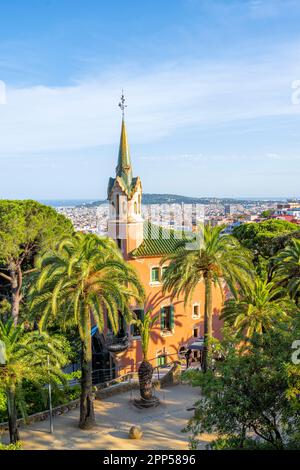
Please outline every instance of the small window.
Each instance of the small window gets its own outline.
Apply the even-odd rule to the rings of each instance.
[[[166,353],[159,353],[157,356],[157,366],[160,367],[167,365],[167,358]]]
[[[198,328],[194,328],[193,331],[193,336],[196,338],[198,338]]]
[[[159,269],[158,267],[154,267],[153,269],[152,267],[151,274],[151,282],[159,282]]]
[[[137,320],[143,320],[144,314],[144,310],[142,309],[136,309],[135,311],[134,309],[134,314]],[[131,336],[140,336],[140,332],[136,324],[132,324],[131,327]]]
[[[119,249],[122,250],[122,240],[121,239],[117,239],[117,244]]]
[[[196,349],[194,352],[193,350],[193,355],[194,359],[197,359],[199,357],[198,352]]]
[[[194,304],[193,307],[192,317],[195,318],[199,318],[200,316],[200,308],[199,304]]]
[[[168,331],[172,332],[174,328],[174,308],[171,304],[170,306],[166,306],[161,308],[161,329],[164,331]]]
[[[134,213],[137,214],[137,202],[134,202]]]

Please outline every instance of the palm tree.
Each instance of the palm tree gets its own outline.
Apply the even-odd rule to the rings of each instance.
[[[300,239],[292,239],[291,244],[286,247],[281,251],[273,258],[274,262],[274,274],[275,272],[274,280],[284,286],[287,290],[291,298],[295,300],[295,301],[298,306],[300,302]]]
[[[135,272],[131,266],[125,262],[114,241],[106,238],[100,238],[92,234],[77,233],[74,237],[66,239],[60,243],[55,251],[45,253],[37,262],[39,273],[31,293],[32,297],[32,302],[31,306],[34,311],[42,312],[39,323],[40,328],[44,328],[50,316],[59,316],[63,325],[77,325],[82,345],[82,369],[80,415],[79,427],[83,429],[93,428],[95,422],[92,387],[92,354],[91,331],[92,323],[95,322],[99,331],[103,331],[106,313],[115,334],[118,329],[118,312],[122,314],[128,322],[131,318],[131,312],[129,306],[133,299],[139,299],[143,297],[143,290]]]
[[[3,366],[0,365],[0,388],[5,391],[7,397],[9,429],[11,443],[16,443],[19,439],[19,433],[17,425],[17,407],[25,418],[26,416],[26,404],[23,397],[22,388],[24,380],[28,381],[37,387],[41,388],[47,383],[52,383],[56,386],[58,381],[64,384],[65,380],[64,375],[61,371],[61,367],[66,364],[67,359],[62,350],[62,344],[58,337],[53,336],[51,337],[45,332],[41,333],[36,331],[26,333],[22,324],[15,326],[12,317],[6,323],[0,322],[0,342],[2,346]]]
[[[254,333],[260,334],[275,326],[279,319],[283,319],[287,314],[289,305],[282,297],[282,288],[276,285],[272,282],[263,281],[261,278],[257,277],[254,283],[250,283],[246,292],[239,294],[234,298],[225,301],[220,318],[224,320],[228,325],[232,326],[236,329],[236,333],[244,335],[248,338],[252,337]]]
[[[141,340],[143,359],[139,367],[138,372],[139,382],[140,388],[140,392],[142,400],[150,402],[153,398],[152,393],[152,384],[153,368],[152,364],[148,360],[148,348],[151,331],[153,326],[158,318],[158,313],[152,317],[152,309],[149,309],[145,314],[143,319],[137,319],[132,321],[137,327],[139,331],[141,336]]]
[[[207,225],[199,227],[198,244],[195,248],[194,243],[191,250],[189,243],[184,247],[180,247],[172,254],[165,257],[161,263],[170,262],[164,273],[163,278],[163,292],[170,292],[173,298],[184,294],[184,303],[187,305],[200,281],[203,280],[205,288],[204,321],[204,330],[205,344],[203,354],[203,367],[204,373],[207,369],[212,335],[212,290],[213,286],[218,286],[223,296],[223,285],[225,280],[229,289],[233,292],[238,288],[242,288],[250,281],[252,274],[252,264],[250,252],[242,247],[236,238],[230,235],[226,235],[222,234],[223,227]]]

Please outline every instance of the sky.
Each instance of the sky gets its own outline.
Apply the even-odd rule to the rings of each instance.
[[[126,100],[126,122],[134,174],[141,177],[144,193],[170,193],[201,197],[300,197],[300,0],[126,0],[25,0],[0,0],[0,198],[69,199],[105,199],[108,179],[114,175],[118,152],[121,118],[118,102],[123,88]]]

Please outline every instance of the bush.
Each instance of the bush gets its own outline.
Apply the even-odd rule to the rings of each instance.
[[[7,417],[7,401],[5,392],[2,390],[0,390],[0,422],[6,421]]]
[[[49,409],[48,389],[46,385],[43,389],[35,387],[32,383],[25,381],[23,384],[22,397],[26,406],[26,414],[29,415],[35,414]],[[55,407],[66,404],[79,398],[81,390],[80,384],[71,387],[67,386],[63,388],[60,386],[56,387],[52,387],[52,406]],[[0,422],[6,422],[8,418],[7,415],[7,403],[5,391],[0,390]],[[66,379],[69,380],[75,379],[80,380],[81,376],[81,370],[66,374]],[[18,418],[23,418],[19,409]]]
[[[7,445],[0,443],[0,450],[22,450],[22,444],[19,440],[16,444],[9,444]]]
[[[227,437],[219,438],[213,441],[207,445],[207,450],[274,450],[274,446],[267,442],[251,438],[247,438],[242,441],[238,436],[233,436],[231,437]],[[283,450],[296,450],[300,449],[300,442],[295,439],[295,441],[287,443],[283,448]]]
[[[271,450],[275,448],[270,444],[265,442],[261,442],[251,438],[247,438],[242,441],[238,436],[234,436],[230,437],[225,437],[219,438],[211,442],[207,447],[210,450]]]
[[[300,412],[299,397],[300,393],[299,366],[291,367],[291,343],[300,336],[300,320],[296,310],[294,318],[277,323],[276,329],[271,329],[260,335],[254,334],[243,346],[238,348],[235,344],[228,344],[227,354],[224,361],[218,363],[216,372],[208,370],[205,374],[193,371],[187,371],[183,377],[192,384],[201,388],[202,396],[195,404],[195,414],[189,421],[185,431],[192,432],[190,447],[197,448],[197,437],[202,433],[215,433],[220,437],[210,445],[212,449],[295,449],[299,447],[300,423]]]

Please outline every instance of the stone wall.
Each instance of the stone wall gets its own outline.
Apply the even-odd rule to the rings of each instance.
[[[49,419],[50,411],[46,410],[41,412],[30,415],[27,417],[26,422],[23,418],[18,420],[18,426],[22,426],[42,421]],[[80,402],[80,398],[72,401],[67,404],[61,405],[57,407],[53,408],[53,416],[57,416],[68,412],[75,409],[79,406]],[[9,423],[5,422],[4,423],[0,423],[0,431],[7,430],[8,430],[8,424]]]

